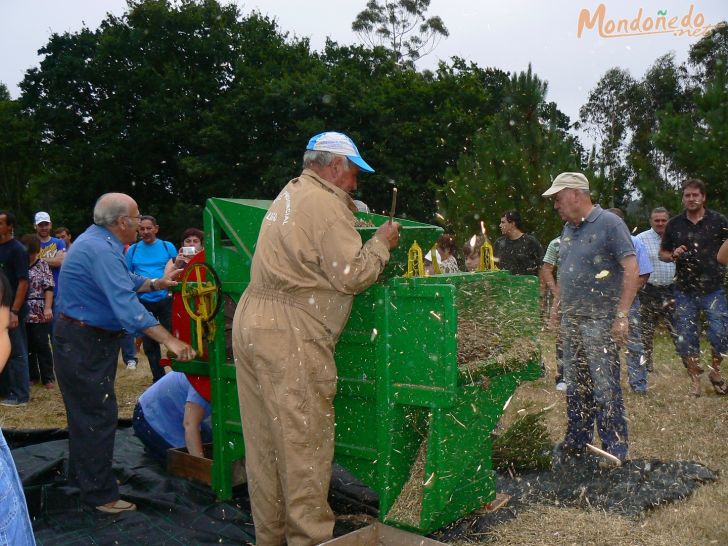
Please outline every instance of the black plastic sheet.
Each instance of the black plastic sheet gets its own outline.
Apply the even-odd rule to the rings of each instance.
[[[497,490],[512,496],[506,507],[494,512],[466,517],[433,534],[440,542],[472,537],[481,537],[491,527],[517,517],[518,513],[526,507],[537,503],[602,510],[625,517],[636,518],[661,505],[685,498],[701,485],[718,479],[716,473],[703,465],[688,461],[630,460],[618,468],[600,468],[598,457],[586,456],[555,462],[551,470],[520,475],[498,475]]]
[[[67,485],[66,470],[68,447],[66,431],[4,431],[23,482],[37,542],[41,545],[237,545],[254,543],[254,535],[249,499],[244,485],[234,489],[232,501],[218,503],[208,485],[169,475],[155,460],[145,454],[142,445],[125,423],[120,423],[116,439],[114,465],[122,496],[138,505],[138,511],[115,515],[101,514],[79,505],[77,490]],[[524,507],[538,503],[598,509],[628,517],[639,517],[651,508],[687,497],[700,485],[717,479],[716,473],[697,463],[685,461],[631,460],[619,468],[601,469],[595,456],[557,461],[549,471],[519,475],[498,475],[497,490],[512,495],[508,506],[492,513],[470,515],[432,534],[434,538],[444,542],[462,539],[483,539],[483,533],[493,526],[516,517]],[[378,499],[375,493],[335,464],[329,499],[337,517],[334,535],[339,536],[363,526],[378,514]]]
[[[79,504],[77,490],[67,485],[66,474],[68,444],[65,431],[4,431],[11,446],[15,446],[12,453],[23,483],[36,538],[39,545],[68,546],[89,545],[237,545],[254,543],[254,534],[246,485],[235,488],[232,501],[217,502],[212,491],[207,485],[169,475],[161,465],[144,453],[143,447],[130,428],[118,428],[116,438],[113,468],[119,482],[122,497],[137,504],[139,510],[115,515],[100,514]],[[377,514],[377,496],[341,469],[337,467],[332,482],[330,501],[337,514]],[[345,519],[337,523],[336,536],[365,525],[367,520]]]

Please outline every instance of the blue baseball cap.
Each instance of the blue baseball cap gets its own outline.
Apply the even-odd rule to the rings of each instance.
[[[356,165],[363,171],[370,173],[375,172],[373,168],[363,160],[355,144],[347,135],[337,132],[323,132],[312,137],[309,141],[306,149],[313,151],[324,151],[344,156]]]

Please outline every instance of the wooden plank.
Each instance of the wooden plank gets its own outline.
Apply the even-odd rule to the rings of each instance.
[[[203,444],[204,457],[199,457],[193,456],[188,453],[186,448],[177,448],[169,449],[167,453],[167,471],[171,474],[177,476],[195,480],[211,485],[212,481],[211,475],[212,463],[212,444]],[[232,473],[232,485],[234,486],[246,483],[247,479],[245,472],[244,460],[238,460],[233,462]]]

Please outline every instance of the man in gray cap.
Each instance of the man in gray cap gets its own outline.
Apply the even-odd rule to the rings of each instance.
[[[364,245],[354,226],[355,205],[348,194],[356,189],[359,171],[374,172],[362,158],[351,139],[338,132],[325,132],[311,138],[303,157],[303,173],[286,185],[270,207],[262,223],[251,268],[250,283],[238,303],[233,324],[233,345],[237,374],[237,382],[246,454],[246,468],[257,546],[313,546],[331,538],[335,519],[327,501],[334,450],[334,423],[333,400],[336,390],[335,344],[348,319],[354,295],[373,285],[389,259],[389,251],[398,244],[398,223],[386,221]]]
[[[627,455],[627,426],[619,377],[618,345],[626,340],[628,329],[628,314],[638,286],[638,268],[631,236],[624,222],[617,216],[592,203],[587,179],[583,174],[566,172],[556,177],[544,196],[553,197],[554,207],[565,222],[559,250],[563,353],[564,378],[567,385],[567,429],[565,437],[558,450],[560,456],[581,456],[587,445],[592,443],[595,423],[602,442],[602,448],[623,462]]]

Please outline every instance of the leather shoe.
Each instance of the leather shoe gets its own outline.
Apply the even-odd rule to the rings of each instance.
[[[130,502],[121,499],[116,500],[96,507],[96,510],[105,513],[112,514],[116,514],[129,511],[136,511],[136,505]]]

